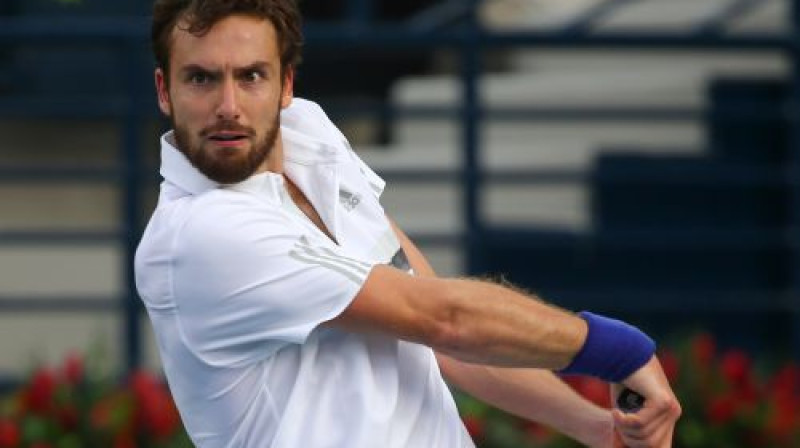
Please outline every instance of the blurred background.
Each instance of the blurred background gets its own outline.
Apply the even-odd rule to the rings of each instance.
[[[722,346],[736,347],[780,361],[800,360],[800,245],[800,185],[800,64],[800,1],[782,0],[304,0],[307,43],[295,94],[320,102],[360,154],[390,185],[383,198],[387,211],[412,236],[441,275],[489,275],[510,280],[570,309],[590,309],[628,319],[665,341],[705,331]],[[148,36],[150,0],[0,0],[0,376],[10,385],[38,363],[57,362],[69,352],[102,345],[110,363],[124,372],[142,366],[157,371],[159,364],[150,329],[132,284],[131,257],[157,197],[158,136],[167,126],[156,110]]]

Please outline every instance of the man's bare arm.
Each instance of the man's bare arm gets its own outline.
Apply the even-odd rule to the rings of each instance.
[[[550,426],[589,447],[610,447],[614,437],[614,424],[610,412],[586,400],[549,370],[537,369],[504,368],[463,362],[437,352],[437,359],[441,372],[450,383],[465,392],[493,406],[526,419]],[[396,224],[392,223],[398,238],[416,275],[435,278],[436,273],[420,250]]]
[[[538,367],[558,370],[568,365],[581,347],[587,334],[587,325],[581,318],[526,296],[516,291],[494,284],[475,280],[416,277],[389,266],[378,266],[373,268],[360,291],[345,311],[330,323],[349,330],[362,331],[383,331],[402,339],[427,345],[444,354],[463,361],[510,367]]]
[[[655,357],[624,381],[636,390],[650,393],[648,405],[637,414],[624,414],[617,410],[613,411],[614,424],[610,424],[608,410],[601,409],[579,396],[551,372],[540,369],[513,369],[467,363],[436,353],[442,373],[457,386],[476,397],[507,411],[538,422],[548,424],[590,447],[651,446],[671,446],[673,426],[681,413],[680,406],[675,398]],[[392,223],[396,233],[416,274],[432,277],[436,275],[425,257],[399,227]],[[615,384],[612,396],[618,396],[621,386]]]

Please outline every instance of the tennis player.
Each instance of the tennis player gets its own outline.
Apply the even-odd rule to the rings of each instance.
[[[654,341],[629,324],[587,312],[573,314],[507,287],[478,280],[437,278],[421,253],[388,216],[379,200],[386,183],[357,157],[339,131],[316,104],[293,97],[293,82],[302,43],[299,13],[293,0],[156,0],[151,35],[157,64],[155,80],[160,108],[174,128],[161,138],[161,189],[159,201],[136,253],[136,283],[154,330],[167,380],[188,433],[198,447],[363,448],[473,448],[444,379],[494,406],[553,427],[590,447],[669,447],[680,407],[654,355]],[[634,414],[602,409],[576,395],[554,372],[596,376],[619,388],[625,386],[645,397],[644,407]]]

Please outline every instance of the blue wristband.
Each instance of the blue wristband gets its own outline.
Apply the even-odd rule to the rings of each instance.
[[[562,374],[579,374],[593,376],[609,382],[621,382],[648,362],[652,357],[655,351],[655,345],[654,341],[637,328],[618,320],[607,318],[584,311],[577,314],[588,323],[588,332],[583,346],[569,365],[558,372]]]

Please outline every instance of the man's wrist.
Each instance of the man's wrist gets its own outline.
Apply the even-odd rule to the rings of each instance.
[[[558,372],[562,374],[581,374],[597,377],[609,382],[620,382],[629,376],[648,362],[652,357],[655,351],[655,342],[637,328],[618,320],[612,319],[584,311],[577,314],[587,322],[588,329],[585,343],[568,366]]]
[[[578,425],[565,433],[583,445],[592,448],[607,448],[612,446],[614,435],[614,421],[610,410],[592,404],[592,409],[581,411],[584,413]]]

